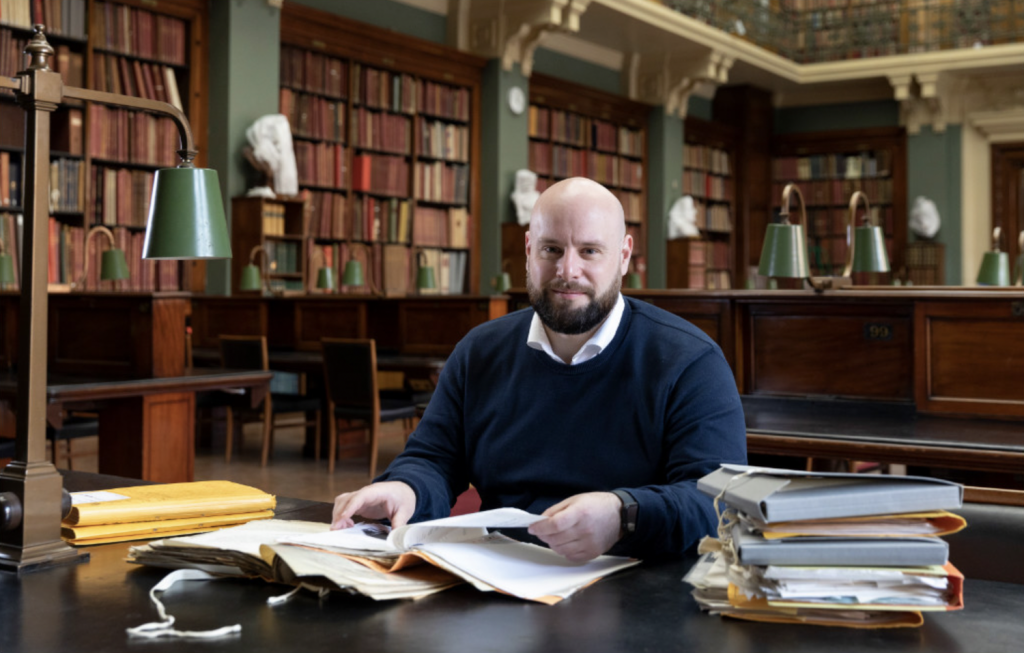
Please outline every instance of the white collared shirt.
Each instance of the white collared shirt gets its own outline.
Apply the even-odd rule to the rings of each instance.
[[[576,365],[592,359],[598,355],[611,343],[618,329],[624,309],[624,299],[620,292],[614,306],[604,321],[593,335],[572,358],[570,365]],[[555,354],[542,322],[535,311],[532,319],[527,341],[527,345],[532,348],[544,351],[554,360],[560,363],[565,362]]]

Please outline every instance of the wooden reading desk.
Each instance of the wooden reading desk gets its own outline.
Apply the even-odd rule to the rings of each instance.
[[[169,571],[126,564],[127,543],[90,547],[90,562],[23,575],[0,574],[0,650],[27,653],[59,651],[63,653],[137,651],[152,653],[191,650],[255,653],[263,651],[444,653],[483,651],[526,653],[598,653],[618,651],[766,652],[795,653],[829,651],[840,653],[966,652],[977,653],[1016,651],[1024,637],[1024,585],[974,578],[966,568],[964,611],[927,614],[923,626],[915,629],[859,630],[741,622],[702,614],[681,579],[695,558],[646,563],[595,583],[559,605],[547,606],[460,586],[418,601],[378,601],[334,592],[324,600],[304,591],[284,605],[269,608],[265,599],[285,593],[290,588],[257,580],[228,579],[178,584],[161,597],[180,630],[201,630],[241,623],[242,633],[213,641],[130,640],[124,629],[159,619],[147,593]],[[324,521],[330,518],[331,505],[279,498],[278,518]],[[71,490],[104,489],[132,483],[123,479],[69,472],[64,483]],[[963,557],[951,541],[951,559]]]

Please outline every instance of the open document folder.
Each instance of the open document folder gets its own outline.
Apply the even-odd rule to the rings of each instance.
[[[230,574],[233,568],[245,574],[282,582],[317,584],[313,578],[326,578],[337,587],[377,598],[399,598],[396,592],[379,593],[373,583],[389,583],[395,591],[398,583],[414,576],[419,585],[411,588],[408,596],[422,596],[465,580],[484,592],[495,590],[528,600],[554,604],[603,577],[636,564],[638,560],[604,555],[585,563],[572,563],[546,547],[516,541],[499,533],[488,532],[488,528],[522,528],[543,518],[515,509],[499,509],[414,524],[393,531],[376,524],[359,524],[349,529],[330,531],[327,525],[270,520],[208,534],[164,540],[130,550],[129,560],[136,563],[175,567],[193,567]],[[428,569],[430,578],[420,578]],[[433,565],[424,568],[423,560]]]

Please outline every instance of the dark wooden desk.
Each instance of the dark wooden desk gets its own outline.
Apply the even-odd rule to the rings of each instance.
[[[182,376],[120,380],[76,378],[50,374],[47,387],[47,419],[52,426],[61,427],[63,410],[76,407],[98,408],[101,414],[99,422],[99,472],[159,482],[193,481],[195,392],[231,388],[250,387],[253,405],[258,405],[268,390],[271,377],[270,372],[203,369]],[[17,394],[17,377],[11,373],[0,374],[0,399],[12,400]]]
[[[618,651],[691,651],[695,653],[732,651],[795,653],[829,651],[840,653],[965,652],[978,653],[1016,651],[1024,637],[1024,586],[967,578],[964,611],[926,615],[922,628],[887,630],[842,630],[733,621],[701,614],[681,578],[694,560],[647,563],[601,581],[556,606],[532,604],[495,593],[481,593],[465,585],[418,601],[377,601],[334,593],[322,601],[306,591],[280,607],[267,607],[266,598],[282,594],[288,588],[252,580],[230,579],[179,584],[161,597],[180,629],[199,630],[240,623],[242,634],[210,642],[130,641],[124,629],[158,619],[147,593],[168,571],[129,565],[124,561],[127,544],[90,547],[91,561],[78,566],[47,570],[23,576],[0,575],[0,650],[24,653],[53,652],[179,651],[196,649],[230,652],[329,651],[447,653],[466,651],[598,653]],[[278,513],[281,518],[325,521],[330,515],[330,505],[281,500]],[[68,475],[66,484],[71,490],[117,487],[89,481],[91,475]]]

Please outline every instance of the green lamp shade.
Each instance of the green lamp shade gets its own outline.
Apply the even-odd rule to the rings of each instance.
[[[435,272],[433,267],[427,266],[422,266],[418,268],[417,279],[417,288],[421,290],[426,289],[432,289],[436,288]]]
[[[805,278],[810,276],[806,251],[806,243],[801,225],[779,224],[768,224],[758,270],[760,275],[768,277],[795,278]]]
[[[330,267],[321,267],[318,273],[317,288],[324,290],[333,290],[335,287],[333,271]]]
[[[8,254],[0,254],[0,286],[12,283],[15,281],[15,277],[12,257]]]
[[[628,274],[626,278],[626,287],[630,289],[640,289],[643,287],[642,283],[641,274],[634,272]]]
[[[494,277],[494,284],[495,290],[499,293],[506,293],[511,287],[511,280],[509,272],[504,272]]]
[[[882,273],[891,271],[886,248],[883,230],[877,226],[866,226],[855,227],[854,234],[854,260],[852,266],[852,272],[873,272]]]
[[[343,276],[342,284],[346,286],[360,286],[364,285],[364,277],[362,263],[357,260],[349,260],[346,264]]]
[[[1009,256],[1007,252],[997,251],[988,251],[984,255],[977,279],[978,285],[993,286],[1010,286],[1009,260]]]
[[[1021,253],[1016,260],[1016,265],[1014,271],[1013,284],[1024,285],[1024,253]],[[3,278],[2,261],[0,261],[0,282]]]
[[[259,269],[255,264],[248,264],[243,268],[238,288],[242,291],[257,291],[261,290],[261,277]]]
[[[222,259],[231,257],[230,241],[216,170],[188,168],[159,169],[155,175],[143,251],[143,259]]]
[[[129,278],[129,271],[124,251],[117,248],[112,248],[102,252],[101,258],[100,281],[113,280],[121,280]]]

